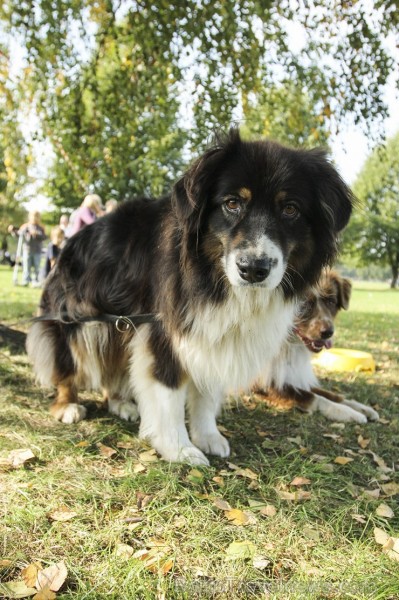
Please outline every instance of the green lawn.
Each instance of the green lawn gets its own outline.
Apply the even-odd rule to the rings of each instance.
[[[320,599],[393,600],[399,598],[399,563],[374,540],[374,527],[382,529],[394,538],[399,537],[398,474],[399,407],[398,330],[399,294],[385,287],[356,283],[350,310],[339,316],[336,345],[372,351],[378,367],[374,375],[320,372],[323,385],[378,408],[382,420],[364,425],[336,425],[317,415],[309,417],[296,412],[278,413],[247,397],[225,412],[220,422],[233,450],[229,461],[212,458],[210,468],[193,469],[186,465],[171,465],[160,460],[136,437],[138,427],[111,417],[101,408],[95,395],[82,395],[89,408],[89,419],[73,426],[62,425],[49,418],[49,392],[36,387],[25,355],[1,347],[0,440],[0,590],[8,596],[4,583],[22,581],[22,569],[38,561],[43,568],[65,561],[67,575],[57,599],[158,599],[268,598],[278,600]],[[12,286],[11,270],[0,267],[0,309],[2,322],[14,323],[34,314],[41,291]],[[35,457],[19,466],[10,466],[10,451],[29,448]],[[337,457],[352,459],[344,465],[334,462]],[[385,516],[387,509],[378,508],[383,504],[393,510],[393,516]],[[299,487],[291,484],[295,477],[302,477]],[[221,499],[238,511],[231,513]]]

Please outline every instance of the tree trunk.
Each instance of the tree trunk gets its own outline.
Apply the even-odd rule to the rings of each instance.
[[[392,275],[391,286],[390,284],[391,289],[395,289],[397,287],[399,275],[399,266],[397,263],[396,265],[392,265]]]

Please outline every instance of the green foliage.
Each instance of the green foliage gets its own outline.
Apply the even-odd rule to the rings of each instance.
[[[361,202],[360,210],[356,212],[345,234],[345,248],[346,254],[354,256],[360,264],[367,264],[373,262],[390,266],[392,274],[392,287],[396,286],[399,273],[399,148],[399,134],[389,140],[386,146],[376,148],[365,164],[354,186],[354,191]]]
[[[58,206],[77,206],[87,191],[96,191],[104,197],[124,198],[133,194],[161,194],[177,176],[192,153],[202,149],[214,129],[227,127],[232,121],[244,119],[246,131],[266,134],[290,143],[310,145],[325,143],[329,132],[348,116],[365,127],[373,121],[380,125],[386,113],[382,88],[396,67],[383,41],[396,26],[396,2],[383,0],[344,2],[321,0],[302,8],[287,0],[248,0],[229,2],[219,0],[189,1],[182,3],[118,0],[37,0],[34,11],[29,0],[9,0],[0,6],[0,25],[15,38],[25,51],[23,72],[10,88],[13,97],[23,98],[22,106],[38,114],[37,136],[51,141],[55,156],[44,190]],[[291,38],[294,29],[303,42],[296,46]]]

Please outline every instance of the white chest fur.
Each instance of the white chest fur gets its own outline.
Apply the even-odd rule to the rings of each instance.
[[[203,391],[209,391],[216,388],[226,391],[235,391],[248,388],[266,365],[278,354],[292,323],[295,303],[285,301],[280,291],[272,291],[263,289],[251,290],[239,288],[234,290],[226,302],[216,307],[209,306],[197,312],[194,317],[194,324],[189,334],[174,340],[175,349],[181,361],[199,389]]]

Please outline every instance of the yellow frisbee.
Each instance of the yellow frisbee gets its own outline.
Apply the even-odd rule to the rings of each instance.
[[[313,364],[324,368],[331,371],[367,372],[372,373],[375,371],[375,362],[372,355],[370,353],[342,348],[333,348],[331,349],[326,349],[311,360]]]

